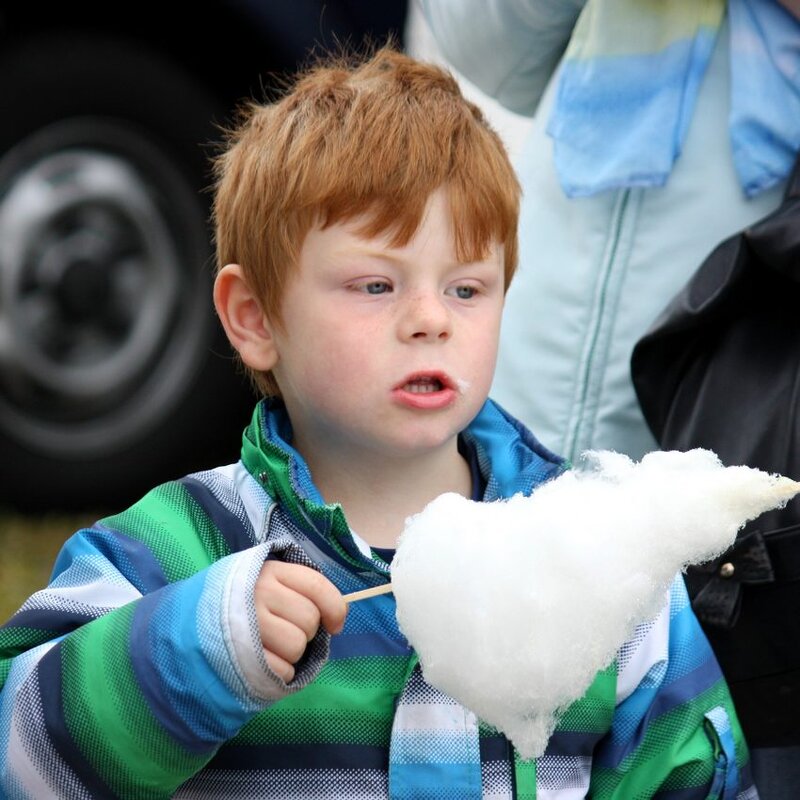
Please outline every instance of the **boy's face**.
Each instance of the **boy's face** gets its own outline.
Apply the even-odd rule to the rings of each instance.
[[[486,260],[464,265],[457,261],[447,193],[440,189],[431,196],[421,225],[410,242],[402,248],[391,247],[385,238],[366,239],[355,233],[363,219],[310,230],[300,252],[298,268],[289,281],[282,304],[283,330],[272,330],[278,359],[273,371],[292,420],[297,448],[307,457],[315,447],[333,448],[344,457],[412,456],[455,445],[455,437],[474,418],[487,397],[494,371],[504,296],[503,252],[500,245],[493,246]]]

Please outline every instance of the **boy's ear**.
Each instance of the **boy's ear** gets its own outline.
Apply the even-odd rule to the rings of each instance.
[[[279,359],[271,326],[263,312],[257,297],[246,282],[241,267],[236,264],[228,264],[218,271],[215,281],[213,294],[215,307],[231,345],[236,349],[245,365],[254,370],[266,372],[273,368]]]

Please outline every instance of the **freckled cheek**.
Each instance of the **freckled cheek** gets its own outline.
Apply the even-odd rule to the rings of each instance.
[[[494,374],[495,360],[494,353],[486,353],[484,359],[475,366],[473,377],[469,382],[471,392],[478,395],[488,395],[493,380]]]
[[[470,346],[467,350],[467,356],[473,382],[482,389],[492,383],[498,352],[499,342],[499,326],[492,321],[487,321],[484,336],[472,341]]]
[[[373,321],[369,322],[351,319],[338,326],[331,326],[324,334],[330,347],[343,355],[360,353],[365,354],[374,353],[380,342],[386,337],[386,327]]]
[[[356,330],[351,327],[339,329],[332,326],[328,329],[320,332],[315,348],[316,352],[314,360],[321,372],[325,373],[331,386],[335,386],[353,376],[364,376],[369,374],[370,370],[378,366],[382,360],[377,332],[361,328]]]

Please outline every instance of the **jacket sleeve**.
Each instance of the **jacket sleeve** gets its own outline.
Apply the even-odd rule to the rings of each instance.
[[[578,16],[586,0],[419,0],[432,31],[443,53],[453,66],[483,91],[510,110],[528,116],[534,113],[544,90],[566,47]]]
[[[289,540],[254,545],[227,555],[225,541],[205,512],[174,486],[162,497],[157,490],[127,512],[72,537],[59,555],[49,587],[31,597],[0,632],[0,796],[11,798],[166,798],[201,768],[253,715],[312,680],[327,658],[329,638],[322,632],[312,642],[293,682],[287,685],[268,668],[260,641],[252,598],[255,581],[267,556],[309,563],[298,546]],[[180,503],[190,510],[188,514],[175,510]]]
[[[610,731],[593,756],[592,787],[594,800],[619,800],[623,798],[671,796],[671,792],[687,800],[757,798],[750,773],[748,752],[729,692],[716,660],[691,608],[682,578],[678,576],[672,585],[668,605],[653,622],[639,627],[635,635],[618,653],[617,703]]]

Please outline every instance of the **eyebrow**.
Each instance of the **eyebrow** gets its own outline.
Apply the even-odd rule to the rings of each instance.
[[[357,245],[353,247],[348,246],[346,253],[339,249],[333,249],[329,250],[332,256],[339,258],[357,256],[387,262],[394,264],[402,264],[406,259],[399,255],[394,255],[392,250],[399,252],[404,248],[374,248],[368,245]],[[486,258],[463,262],[455,260],[451,263],[453,267],[457,267],[484,264],[490,259]]]
[[[329,251],[332,256],[336,258],[351,257],[355,256],[398,264],[402,263],[405,259],[399,256],[394,256],[390,250],[379,247],[375,248],[368,245],[360,246],[362,245],[348,246],[344,248],[334,248]]]

